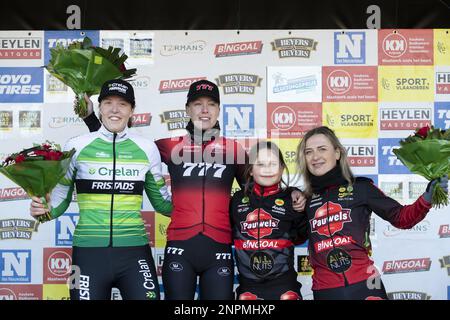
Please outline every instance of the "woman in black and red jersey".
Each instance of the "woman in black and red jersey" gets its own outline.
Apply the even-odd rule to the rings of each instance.
[[[309,250],[311,266],[314,268],[312,289],[314,293],[314,299],[387,299],[386,293],[378,272],[369,257],[371,253],[371,245],[369,237],[370,218],[372,211],[397,228],[406,229],[411,228],[424,219],[431,206],[431,193],[438,182],[444,190],[448,191],[448,176],[430,182],[425,193],[418,198],[413,204],[404,206],[386,195],[367,178],[354,177],[347,161],[346,151],[332,130],[327,127],[319,127],[309,131],[302,140],[297,149],[297,162],[299,171],[303,177],[307,201],[305,209],[309,223]]]
[[[285,171],[289,175],[282,154],[276,144],[264,141],[258,143],[251,148],[249,155],[249,163],[246,167],[245,174],[246,181],[245,189],[237,192],[233,195],[230,207],[230,214],[232,222],[236,264],[239,271],[239,286],[236,291],[237,300],[302,300],[300,290],[301,286],[297,279],[297,273],[294,268],[294,245],[306,241],[307,235],[307,223],[306,216],[292,209],[291,191],[281,177]]]

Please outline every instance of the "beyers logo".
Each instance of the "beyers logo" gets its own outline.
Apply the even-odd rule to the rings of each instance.
[[[79,213],[66,213],[56,219],[55,226],[55,246],[72,246],[73,236],[75,229],[79,219]]]
[[[4,220],[0,220],[0,240],[18,239],[27,240],[31,240],[32,233],[37,231],[39,224],[36,220],[18,219],[6,219]]]
[[[430,258],[420,258],[416,259],[410,259],[390,261],[385,261],[383,265],[382,271],[384,274],[388,274],[405,273],[414,272],[429,271],[431,266],[431,262]]]
[[[450,127],[450,102],[435,102],[434,123],[435,126],[444,129],[449,129]]]
[[[450,72],[436,72],[436,94],[450,94]]]
[[[206,47],[206,42],[202,40],[196,40],[188,43],[174,44],[162,44],[160,52],[161,56],[172,56],[180,54],[198,54],[203,52],[205,47]]]
[[[393,292],[387,293],[388,299],[391,300],[430,300],[431,296],[426,293],[422,292],[408,291],[396,291],[398,292]]]
[[[334,64],[365,64],[366,56],[365,48],[366,46],[366,36],[365,32],[334,32]]]
[[[351,167],[376,167],[376,145],[344,145],[347,152],[348,161]]]
[[[286,38],[276,39],[271,43],[273,51],[278,51],[279,57],[280,58],[298,57],[303,58],[310,58],[311,51],[316,51],[316,49],[318,42],[312,39],[304,38],[292,37],[290,38]]]
[[[330,91],[335,94],[341,95],[346,93],[351,89],[352,85],[352,77],[347,71],[338,69],[333,71],[328,75],[327,80],[327,86]]]
[[[217,44],[215,48],[214,54],[216,58],[221,57],[232,56],[245,55],[256,54],[260,54],[262,50],[262,45],[263,47],[262,41],[253,41],[249,42],[243,42],[233,43]]]
[[[172,111],[167,111],[160,114],[161,119],[161,123],[166,123],[167,125],[168,130],[171,131],[181,129],[185,129],[190,119],[185,110],[170,110]]]
[[[439,231],[438,233],[440,238],[450,238],[450,225],[448,224],[446,225],[442,225],[439,227]]]
[[[247,234],[252,237],[256,239],[263,238],[271,235],[274,229],[278,229],[279,219],[273,218],[271,214],[262,209],[256,209],[248,214],[245,221],[240,222],[241,228],[241,232]]]
[[[224,135],[227,137],[244,137],[253,136],[255,133],[255,121],[254,104],[243,104],[241,105],[223,105],[224,110],[223,115],[225,127]]]
[[[431,107],[427,108],[414,107],[406,108],[386,108],[382,107],[379,109],[380,115],[380,130],[414,130],[426,126],[431,126],[432,116],[432,112]]]
[[[25,190],[19,187],[12,187],[10,188],[0,188],[0,202],[5,201],[20,200],[29,199],[29,197]]]
[[[6,38],[0,37],[0,59],[36,59],[40,59],[42,55],[42,39],[37,37],[28,37],[24,38],[20,37],[14,38],[4,37]]]
[[[31,282],[31,250],[0,250],[0,282],[12,282],[27,283]]]
[[[0,68],[0,103],[25,103],[29,102],[38,103],[43,103],[43,68],[23,67],[18,67],[16,68]]]
[[[352,221],[350,213],[351,213],[351,209],[345,209],[339,204],[329,201],[318,208],[315,212],[315,217],[308,222],[310,222],[311,232],[320,234],[320,235],[329,237],[337,232],[342,230],[345,223]]]
[[[207,78],[205,77],[195,77],[193,78],[186,78],[170,80],[161,80],[159,87],[159,90],[161,94],[166,93],[181,92],[188,91],[191,84],[200,80],[204,80]]]
[[[260,87],[261,85],[262,78],[256,75],[246,74],[227,74],[225,75],[221,75],[215,79],[219,87],[222,87],[224,94],[254,94],[256,87]]]
[[[392,58],[398,58],[400,57],[407,52],[407,41],[405,37],[399,33],[398,32],[396,33],[391,33],[389,34],[383,39],[382,44],[382,49],[384,53],[388,56]]]

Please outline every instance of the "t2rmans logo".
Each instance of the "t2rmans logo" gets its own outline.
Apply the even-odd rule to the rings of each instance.
[[[31,250],[0,250],[0,282],[12,282],[27,283],[31,282]]]

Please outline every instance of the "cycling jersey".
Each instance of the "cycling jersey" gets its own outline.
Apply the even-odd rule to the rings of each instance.
[[[112,133],[102,126],[99,131],[76,137],[69,140],[64,149],[69,150],[75,148],[76,152],[71,161],[70,166],[66,174],[53,191],[51,195],[51,218],[56,218],[65,212],[71,202],[74,186],[76,186],[80,217],[73,236],[73,245],[83,247],[119,247],[148,245],[149,242],[141,215],[142,195],[144,189],[152,205],[159,213],[170,214],[172,207],[168,191],[161,173],[161,163],[159,153],[155,144],[151,141],[139,136],[131,134],[126,127],[121,133]]]
[[[373,261],[368,257],[371,253],[370,232],[370,217],[373,212],[396,227],[403,229],[411,228],[423,219],[431,206],[421,197],[411,205],[403,206],[392,198],[388,197],[367,178],[357,178],[351,187],[343,177],[339,170],[333,169],[335,171],[339,171],[337,180],[335,184],[324,185],[320,190],[314,190],[314,194],[307,202],[305,208],[309,222],[309,245],[310,263],[314,270],[312,290],[319,290],[346,286],[379,276]]]
[[[201,144],[194,143],[192,131],[183,137],[162,139],[155,142],[161,153],[161,160],[167,164],[171,179],[172,197],[174,207],[167,233],[167,240],[186,240],[201,232],[219,243],[231,243],[231,230],[229,214],[230,193],[234,178],[242,183],[246,157],[246,153],[240,145],[233,140],[222,137],[212,137]]]
[[[240,281],[265,282],[279,277],[285,274],[293,274],[296,280],[296,272],[294,268],[294,242],[300,237],[306,240],[306,216],[302,213],[295,212],[292,208],[291,189],[283,190],[277,185],[269,187],[262,187],[255,183],[251,191],[247,196],[242,190],[235,193],[232,199],[230,210],[233,227],[233,235],[236,261]]]

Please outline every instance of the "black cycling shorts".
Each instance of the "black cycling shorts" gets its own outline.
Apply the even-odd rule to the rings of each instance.
[[[111,300],[111,289],[114,287],[119,289],[123,299],[128,300],[159,300],[160,296],[158,280],[155,266],[150,247],[147,245],[143,246],[129,247],[107,247],[101,248],[79,247],[73,247],[72,260],[72,269],[70,294],[71,300]]]
[[[365,280],[348,286],[329,289],[319,290],[313,290],[314,300],[386,300],[388,299],[383,282],[379,279],[375,284],[379,284],[374,286],[373,281],[369,283]]]
[[[294,271],[290,271],[274,279],[257,282],[250,279],[246,279],[242,277],[239,278],[239,285],[236,291],[236,299],[239,300],[302,300],[301,291],[301,285],[297,280],[297,275]]]
[[[164,299],[169,300],[193,300],[197,287],[197,277],[199,277],[199,299],[204,300],[233,300],[233,295],[234,267],[232,255],[231,245],[219,243],[202,234],[198,234],[192,238],[185,240],[168,241],[165,249],[164,260],[162,271],[162,275],[164,291]]]

